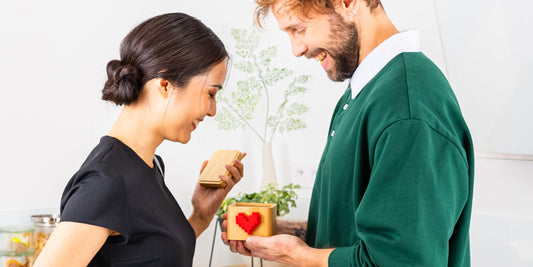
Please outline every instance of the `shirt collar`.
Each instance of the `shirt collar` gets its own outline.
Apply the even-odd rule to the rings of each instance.
[[[350,83],[353,100],[365,86],[394,58],[400,54],[406,52],[420,52],[420,43],[418,30],[409,30],[407,31],[398,33],[393,35],[376,47],[361,63],[355,71],[353,75],[350,79]]]

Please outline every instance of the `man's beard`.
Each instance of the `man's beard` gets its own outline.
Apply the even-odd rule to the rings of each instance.
[[[326,70],[329,78],[334,81],[343,81],[351,77],[359,65],[359,52],[360,48],[358,32],[354,23],[345,22],[339,14],[333,12],[329,19],[331,26],[331,30],[329,36],[330,40],[327,51],[329,55],[335,61],[334,69]]]

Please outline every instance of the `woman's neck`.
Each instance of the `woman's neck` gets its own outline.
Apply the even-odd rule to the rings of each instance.
[[[162,143],[163,138],[157,136],[153,126],[153,121],[150,121],[144,112],[141,112],[141,109],[137,109],[133,106],[125,106],[118,117],[108,135],[118,139],[129,147],[149,166],[153,168],[153,160],[156,148]]]

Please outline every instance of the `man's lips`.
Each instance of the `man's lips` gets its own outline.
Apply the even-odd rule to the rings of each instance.
[[[322,63],[323,63],[326,58],[328,55],[326,51],[323,51],[319,53],[313,58],[316,60]]]
[[[318,53],[313,57],[313,58],[319,62],[320,62],[322,67],[325,69],[327,69],[327,67],[329,60],[329,55],[326,51],[322,51]]]

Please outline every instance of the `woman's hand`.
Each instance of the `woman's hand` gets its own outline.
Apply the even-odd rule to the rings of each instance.
[[[234,159],[232,164],[228,164],[224,167],[232,174],[231,178],[224,175],[220,175],[219,178],[226,183],[226,187],[222,188],[214,188],[206,187],[197,183],[192,199],[193,212],[190,217],[189,220],[195,231],[197,237],[208,227],[213,218],[223,201],[234,186],[237,183],[243,178],[243,165],[241,161]],[[208,162],[206,160],[202,166],[201,171],[203,171]],[[243,158],[246,154],[244,152]]]

